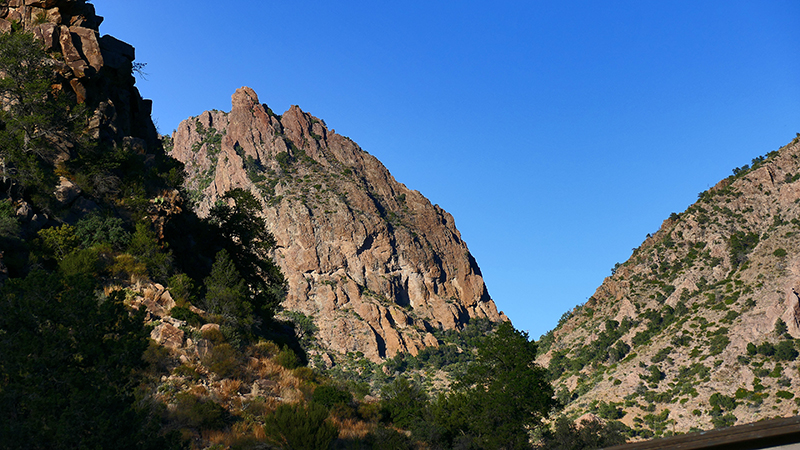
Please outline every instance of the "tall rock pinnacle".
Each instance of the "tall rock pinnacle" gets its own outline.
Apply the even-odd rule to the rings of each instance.
[[[507,320],[491,300],[478,267],[456,229],[452,216],[417,192],[397,182],[377,159],[363,151],[351,140],[328,129],[323,122],[294,105],[280,117],[260,103],[254,90],[244,87],[232,96],[232,112],[211,111],[183,121],[173,135],[171,155],[184,163],[189,177],[187,185],[199,214],[204,215],[225,191],[239,187],[248,189],[263,201],[263,213],[278,244],[274,257],[288,279],[289,291],[283,307],[313,317],[323,346],[337,353],[360,352],[374,361],[401,352],[417,353],[422,347],[438,344],[431,332],[434,328],[457,329],[472,318],[487,318],[493,321]]]

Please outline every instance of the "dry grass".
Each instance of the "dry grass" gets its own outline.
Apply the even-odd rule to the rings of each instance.
[[[367,434],[373,430],[374,426],[369,423],[352,418],[344,419],[340,419],[335,417],[331,417],[331,421],[339,428],[339,439],[363,439]]]
[[[253,416],[259,417],[270,414],[276,410],[280,403],[275,397],[260,397],[246,403],[242,406],[242,410]]]
[[[275,362],[268,358],[258,358],[258,365],[251,362],[249,366],[255,365],[257,367],[256,372],[259,378],[270,379],[280,378],[282,372],[287,370]]]
[[[119,291],[124,289],[124,287],[120,285],[116,284],[110,284],[103,287],[103,292],[105,296],[108,296],[114,292]]]
[[[195,396],[200,397],[206,396],[208,394],[208,390],[205,386],[199,385],[192,385],[188,390],[189,393]]]
[[[224,430],[207,430],[202,432],[202,439],[207,442],[228,448],[232,446],[246,442],[263,442],[266,437],[263,427],[258,423],[237,422],[231,428]]]
[[[242,385],[242,381],[237,379],[225,379],[220,382],[218,392],[219,399],[224,402],[228,402],[234,397],[238,396],[238,392]]]

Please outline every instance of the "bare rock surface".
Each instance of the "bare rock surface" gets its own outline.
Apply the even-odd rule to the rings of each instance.
[[[319,329],[318,336],[328,349],[339,353],[360,352],[374,361],[403,352],[417,353],[419,349],[437,342],[429,332],[434,328],[457,329],[473,317],[487,318],[494,321],[507,320],[490,299],[478,266],[457,230],[452,216],[394,179],[385,167],[351,140],[328,129],[323,121],[293,106],[280,117],[260,102],[254,90],[244,87],[233,95],[231,112],[210,111],[183,121],[173,135],[171,155],[185,164],[189,175],[187,185],[195,209],[202,217],[225,191],[239,187],[252,191],[263,203],[263,214],[278,244],[274,257],[288,279],[289,291],[283,307],[312,316]]]

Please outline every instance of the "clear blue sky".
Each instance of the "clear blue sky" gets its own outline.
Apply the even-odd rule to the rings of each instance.
[[[143,95],[154,100],[154,117],[161,133],[171,133],[181,120],[209,109],[230,110],[230,97],[237,87],[251,86],[277,114],[296,103],[380,159],[399,180],[449,211],[482,269],[490,294],[516,325],[536,338],[555,326],[560,315],[593,294],[616,262],[622,262],[672,212],[684,211],[702,192],[737,167],[790,141],[800,129],[800,4],[797,0],[777,1],[471,1],[337,2],[238,0],[225,1],[95,0],[97,12],[107,18],[99,30],[133,44],[148,76],[137,83]]]

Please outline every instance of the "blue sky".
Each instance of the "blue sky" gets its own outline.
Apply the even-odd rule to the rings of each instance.
[[[170,133],[184,119],[210,109],[230,110],[230,97],[237,87],[250,86],[277,114],[296,104],[380,159],[398,180],[449,211],[482,269],[491,296],[517,327],[537,337],[554,327],[563,313],[591,296],[617,261],[621,262],[673,212],[683,211],[705,190],[736,168],[790,141],[800,129],[800,1],[581,1],[337,2],[240,0],[218,1],[95,0],[96,10],[106,19],[99,30],[133,44],[148,76],[136,82],[144,97],[154,99],[154,117],[161,133]]]

